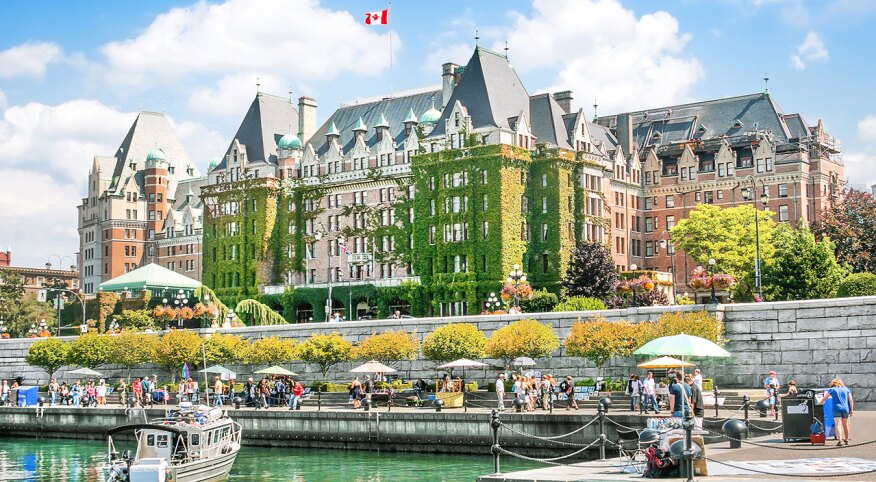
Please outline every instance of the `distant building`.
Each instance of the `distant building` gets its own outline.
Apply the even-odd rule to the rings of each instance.
[[[36,294],[40,290],[49,287],[60,286],[75,292],[80,292],[79,272],[74,269],[66,270],[60,269],[21,267],[12,266],[0,268],[0,271],[17,274],[23,278],[25,294]],[[49,295],[51,299],[55,295]]]
[[[163,113],[141,111],[114,155],[110,157],[95,156],[88,177],[88,194],[78,207],[81,279],[83,293],[95,294],[101,282],[153,262],[196,279],[200,277],[201,232],[202,210],[199,195],[206,178],[200,175]]]
[[[0,251],[0,267],[7,267],[11,266],[12,254],[11,247],[7,247],[6,251]]]

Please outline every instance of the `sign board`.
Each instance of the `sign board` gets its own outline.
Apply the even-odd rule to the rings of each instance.
[[[47,300],[47,290],[43,289],[37,291],[37,300],[40,302],[46,302]]]

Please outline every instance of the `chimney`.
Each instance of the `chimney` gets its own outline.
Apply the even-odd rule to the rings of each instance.
[[[317,118],[316,113],[317,105],[317,101],[310,97],[303,96],[299,98],[298,109],[299,120],[298,131],[298,136],[301,141],[302,145],[306,145],[316,130],[317,124],[316,125]]]
[[[563,91],[554,93],[553,96],[554,99],[563,110],[565,114],[571,113],[571,105],[573,97],[572,95],[572,91],[566,90],[568,91]]]
[[[459,80],[460,76],[456,75],[459,65],[452,63],[446,63],[442,65],[442,107],[447,105],[455,87]]]
[[[616,131],[617,137],[625,155],[631,154],[633,146],[633,134],[632,117],[628,112],[617,116],[617,124]]]

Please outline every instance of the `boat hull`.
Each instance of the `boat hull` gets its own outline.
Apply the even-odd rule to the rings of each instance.
[[[209,482],[226,480],[233,465],[239,449],[235,449],[230,453],[206,459],[168,467],[168,475],[173,477],[168,477],[168,482]]]

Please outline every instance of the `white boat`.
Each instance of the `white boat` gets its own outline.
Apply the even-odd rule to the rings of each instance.
[[[109,463],[101,468],[105,482],[205,482],[226,480],[240,448],[241,426],[228,417],[222,409],[203,406],[193,407],[189,404],[181,404],[180,409],[169,411],[165,419],[138,424],[120,426],[107,431],[108,441]],[[136,443],[136,451],[133,455],[126,449],[120,457],[115,447],[113,435],[133,432]]]

